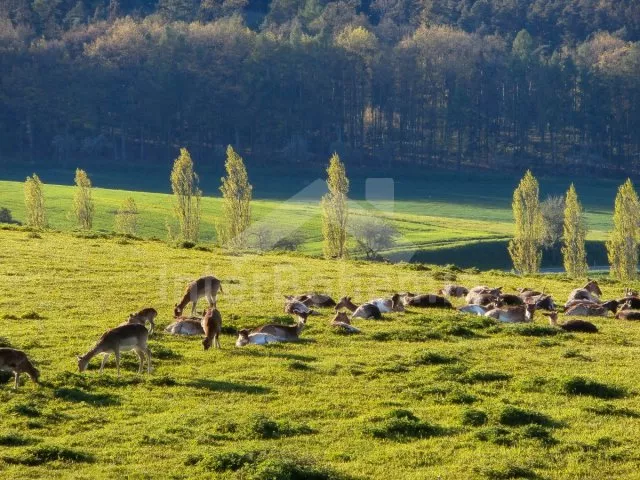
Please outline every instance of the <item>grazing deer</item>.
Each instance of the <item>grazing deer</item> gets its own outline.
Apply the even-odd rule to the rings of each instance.
[[[528,304],[513,307],[501,308],[495,308],[485,313],[485,316],[493,318],[501,322],[508,323],[515,323],[532,322],[535,311],[535,304],[531,303],[526,303]]]
[[[337,328],[347,333],[360,333],[360,330],[356,327],[351,325],[350,320],[348,316],[345,312],[338,312],[330,324],[332,327]]]
[[[148,373],[151,373],[151,354],[147,345],[148,333],[145,327],[139,324],[125,324],[106,331],[93,348],[84,355],[77,357],[79,371],[84,373],[90,360],[100,353],[104,353],[100,369],[100,373],[102,372],[110,353],[114,353],[116,359],[117,373],[119,377],[120,371],[120,351],[134,350],[138,356],[140,361],[138,373],[142,373],[145,356],[147,360]]]
[[[40,373],[33,365],[24,352],[22,351],[11,348],[0,348],[0,370],[13,372],[15,381],[14,384],[14,389],[17,390],[19,385],[19,377],[24,371],[37,385],[39,382]]]
[[[196,314],[196,308],[198,300],[204,297],[206,298],[210,307],[214,307],[216,304],[217,292],[224,293],[221,284],[220,280],[213,276],[206,276],[189,283],[186,288],[183,297],[178,304],[175,305],[174,312],[174,317],[177,318],[181,316],[185,307],[190,303],[192,303],[192,316]]]
[[[587,321],[576,319],[567,321],[561,324],[557,322],[557,312],[550,312],[550,313],[543,314],[549,317],[550,325],[558,327],[566,331],[576,332],[591,333],[598,333],[598,328],[592,323]]]
[[[202,324],[202,320],[199,318],[187,318],[179,317],[177,321],[169,325],[165,329],[165,331],[172,334],[177,335],[194,336],[198,335],[199,336],[204,335],[204,330]]]
[[[366,303],[359,306],[352,302],[350,297],[345,296],[341,298],[337,305],[335,307],[335,311],[338,312],[341,308],[345,308],[352,312],[351,318],[377,319],[381,319],[382,317],[380,309],[374,303]]]
[[[437,295],[431,294],[425,294],[419,295],[407,294],[401,299],[405,307],[412,306],[412,307],[429,308],[452,308],[452,304],[448,300],[443,297]]]
[[[206,312],[202,320],[202,325],[205,337],[202,342],[205,351],[211,347],[212,342],[215,348],[221,348],[219,338],[222,328],[222,318],[220,312],[215,308],[209,308]]]
[[[285,297],[292,301],[299,301],[303,303],[309,307],[324,307],[328,308],[336,305],[336,303],[329,295],[323,294],[312,293],[308,294],[294,296]]]
[[[258,332],[256,333],[252,333],[247,329],[243,329],[238,332],[239,335],[235,345],[238,347],[242,347],[250,344],[263,345],[271,343],[276,343],[284,341],[284,340],[271,334]]]
[[[146,326],[147,321],[150,325],[149,335],[152,335],[154,333],[155,325],[154,321],[158,314],[158,312],[153,308],[146,308],[136,313],[130,313],[127,323],[140,324]]]
[[[404,306],[401,301],[401,296],[396,292],[390,299],[380,298],[372,300],[368,303],[377,306],[381,313],[401,312],[405,312]]]
[[[594,280],[588,279],[588,281],[584,287],[575,289],[570,293],[568,298],[567,303],[571,302],[573,300],[587,300],[593,302],[598,302],[602,292],[599,287],[598,283]]]
[[[438,291],[439,295],[455,297],[457,298],[466,296],[469,292],[468,288],[458,285],[452,285],[448,284],[450,285],[445,285],[442,289]]]
[[[251,333],[262,333],[271,335],[280,338],[280,341],[293,341],[298,340],[300,335],[306,324],[308,314],[299,314],[297,323],[294,325],[270,324],[259,327],[251,331]]]

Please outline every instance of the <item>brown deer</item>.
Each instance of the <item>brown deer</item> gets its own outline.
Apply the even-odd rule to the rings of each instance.
[[[458,309],[461,313],[465,313],[474,314],[480,316],[484,316],[487,311],[489,311],[489,308],[484,306],[478,305],[466,305],[459,308]]]
[[[372,300],[368,303],[377,306],[381,313],[404,312],[405,310],[404,306],[401,300],[401,296],[396,292],[391,298],[380,298]]]
[[[535,311],[535,304],[531,303],[526,303],[528,304],[513,307],[499,308],[495,308],[485,313],[485,316],[493,318],[501,322],[508,323],[515,323],[532,322]]]
[[[573,305],[564,311],[565,316],[607,316],[608,310],[603,306],[597,303],[591,302],[585,302],[579,303]]]
[[[303,314],[308,315],[312,315],[316,313],[316,312],[308,307],[304,302],[297,300],[291,296],[285,296],[285,301],[284,312],[293,315],[299,316]]]
[[[138,356],[140,361],[138,373],[142,373],[145,355],[147,359],[148,373],[151,373],[151,353],[147,345],[148,333],[145,327],[139,324],[127,324],[129,323],[111,329],[104,333],[93,348],[85,354],[77,357],[79,371],[84,373],[90,360],[98,354],[104,353],[100,369],[100,373],[102,372],[110,353],[114,353],[116,359],[117,373],[119,377],[120,371],[120,355],[121,351],[134,350]]]
[[[446,299],[438,295],[430,294],[413,295],[408,293],[401,299],[405,307],[413,306],[411,307],[430,308],[452,308],[452,304]]]
[[[345,312],[338,312],[330,324],[332,327],[337,328],[347,333],[360,333],[360,330],[356,327],[352,325],[348,316]]]
[[[243,329],[238,332],[238,338],[236,341],[236,347],[242,347],[251,344],[259,345],[263,345],[271,343],[276,343],[286,341],[280,338],[270,334],[261,332],[253,333],[248,329]]]
[[[550,325],[558,327],[566,331],[574,332],[593,333],[598,333],[598,328],[592,323],[587,321],[576,319],[567,321],[561,324],[557,322],[557,312],[550,312],[550,313],[543,314],[549,317]]]
[[[334,310],[338,312],[341,308],[345,308],[352,312],[351,318],[377,319],[381,319],[382,317],[380,309],[374,303],[366,303],[359,306],[352,302],[350,297],[345,296],[341,298]]]
[[[220,312],[215,308],[209,308],[206,312],[202,320],[202,325],[205,337],[202,342],[204,350],[208,350],[211,346],[213,344],[215,348],[221,348],[219,338],[222,328],[222,318]]]
[[[192,303],[192,316],[196,315],[196,308],[198,300],[202,298],[206,298],[210,307],[214,307],[216,304],[216,300],[218,292],[223,293],[223,292],[220,280],[213,276],[206,276],[189,283],[186,288],[183,296],[179,303],[175,305],[174,312],[174,317],[179,318],[182,314],[185,307],[190,303]]]
[[[308,314],[299,314],[297,323],[294,325],[270,324],[253,329],[250,334],[259,333],[268,334],[278,338],[282,341],[293,341],[298,340],[300,335],[306,324]]]
[[[452,285],[448,284],[443,287],[438,293],[439,295],[455,297],[457,298],[466,296],[469,292],[468,288],[458,285]]]
[[[336,303],[330,296],[325,294],[310,293],[301,295],[286,297],[292,300],[299,301],[303,303],[309,307],[332,307],[336,305]]]
[[[167,326],[165,329],[166,332],[176,335],[182,335],[189,336],[204,335],[204,330],[202,324],[202,319],[195,317],[188,318],[180,317],[173,323]]]
[[[150,325],[149,335],[152,335],[154,333],[155,325],[154,321],[158,314],[158,312],[153,308],[146,308],[136,313],[130,313],[127,323],[131,323],[140,324],[146,326],[147,321]]]
[[[567,302],[568,303],[574,300],[586,300],[594,302],[598,302],[602,292],[599,287],[598,283],[594,280],[588,279],[588,281],[584,287],[575,289],[570,293]]]
[[[25,353],[22,351],[11,348],[0,348],[0,370],[13,372],[15,381],[14,384],[14,389],[17,390],[19,385],[19,378],[21,373],[25,373],[38,385],[40,373],[33,365]]]
[[[628,303],[623,304],[619,311],[616,313],[615,318],[625,320],[640,320],[640,311],[632,309],[630,302],[626,302]]]

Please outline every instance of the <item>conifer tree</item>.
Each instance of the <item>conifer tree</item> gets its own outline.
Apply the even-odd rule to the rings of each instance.
[[[582,206],[579,201],[574,185],[572,183],[566,194],[564,215],[563,238],[563,245],[562,250],[564,267],[568,275],[572,277],[582,277],[586,275],[588,269],[585,246],[585,242],[587,231],[587,226],[584,217]]]
[[[247,171],[241,156],[236,153],[230,144],[227,149],[227,158],[225,164],[227,175],[221,179],[222,183],[220,189],[223,196],[223,207],[222,218],[217,227],[218,237],[221,244],[228,247],[240,247],[246,244],[245,232],[249,226],[251,214],[252,187],[249,181]]]
[[[346,240],[348,213],[347,196],[349,188],[349,181],[346,175],[345,167],[336,153],[330,158],[330,163],[327,169],[328,176],[327,181],[329,192],[323,196],[321,203],[322,214],[323,246],[323,252],[325,257],[330,258],[343,258],[347,255],[346,246]]]
[[[640,202],[631,180],[627,179],[625,183],[619,187],[615,202],[615,207],[613,220],[614,224],[613,229],[606,243],[611,272],[613,276],[621,280],[635,279],[637,275],[638,253],[638,247],[640,243]]]
[[[79,227],[83,229],[88,230],[92,228],[94,211],[94,206],[92,198],[92,184],[86,172],[81,169],[76,169],[75,182],[76,185],[73,200],[73,210]]]
[[[515,224],[515,232],[514,237],[510,242],[508,248],[515,270],[522,274],[529,274],[538,272],[541,263],[542,255],[541,248],[544,236],[544,227],[539,198],[539,187],[538,182],[529,170],[527,172],[514,192],[512,205]]]
[[[25,204],[27,219],[27,225],[37,229],[43,229],[47,227],[45,203],[43,189],[43,184],[37,175],[34,173],[32,177],[27,177],[24,186]]]
[[[198,187],[199,180],[197,175],[194,171],[194,165],[190,155],[186,148],[181,148],[179,157],[175,160],[170,178],[174,197],[174,210],[179,224],[181,240],[197,243],[199,236],[200,218],[201,220],[200,202],[202,193]]]

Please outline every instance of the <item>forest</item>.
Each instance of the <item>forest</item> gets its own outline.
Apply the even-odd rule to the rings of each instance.
[[[501,170],[533,167],[539,170],[578,172],[585,175],[634,174],[640,168],[640,2],[633,0],[262,0],[2,0],[0,12],[0,165],[27,163],[40,166],[75,166],[79,158],[85,166],[118,165],[169,165],[179,147],[187,147],[197,159],[224,158],[225,145],[232,144],[250,163],[262,165],[323,163],[334,150],[351,165],[385,167],[472,168]]]

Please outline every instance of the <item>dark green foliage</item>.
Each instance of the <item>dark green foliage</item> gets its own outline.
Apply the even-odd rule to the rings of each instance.
[[[19,224],[13,218],[11,212],[8,208],[2,207],[0,207],[0,223],[13,224]]]
[[[308,426],[304,425],[295,426],[283,421],[275,421],[261,414],[257,414],[252,416],[244,426],[242,430],[245,437],[255,439],[274,439],[282,437],[309,434],[313,432]]]
[[[197,459],[190,458],[184,463],[187,465],[197,464],[207,471],[219,472],[232,471],[236,471],[248,464],[252,464],[256,462],[260,455],[260,452],[252,451],[250,452],[227,452],[217,453]]]
[[[8,408],[8,413],[28,417],[39,417],[41,414],[40,410],[34,405],[30,403],[19,403],[13,405]]]
[[[593,413],[597,415],[608,416],[620,417],[633,418],[640,418],[640,413],[634,410],[629,409],[624,407],[620,408],[614,406],[610,404],[605,404],[600,406],[590,407],[585,408],[586,411]]]
[[[519,325],[511,327],[507,330],[510,334],[517,335],[533,337],[539,337],[554,336],[564,332],[557,328],[550,326],[531,324],[526,324],[524,325]]]
[[[59,388],[54,391],[54,397],[68,402],[79,403],[86,403],[93,406],[110,406],[119,404],[119,399],[115,395],[100,393],[90,393],[77,388]]]
[[[30,311],[30,312],[24,314],[20,317],[23,319],[40,320],[46,318],[34,311]]]
[[[476,432],[475,436],[478,440],[506,446],[511,445],[514,441],[511,431],[505,428],[501,427],[487,427]]]
[[[458,358],[451,356],[446,355],[433,351],[425,351],[416,353],[410,361],[411,365],[438,365],[456,363],[458,360]]]
[[[374,421],[372,426],[367,427],[365,430],[375,438],[382,439],[388,439],[400,441],[417,438],[427,438],[442,435],[445,431],[440,427],[422,421],[411,412],[407,410],[393,410],[385,418]]]
[[[56,461],[74,463],[91,463],[95,459],[90,455],[81,451],[52,445],[46,446],[38,447],[27,450],[25,454],[16,458],[8,457],[3,458],[8,463],[14,463],[32,466],[40,465]]]
[[[4,337],[0,337],[0,348],[5,348],[9,347],[10,349],[11,345],[10,342]],[[4,318],[7,319],[8,317],[7,318],[6,314]]]
[[[516,465],[511,465],[503,466],[505,467],[488,469],[482,472],[485,477],[491,480],[500,480],[521,479],[534,480],[540,477],[531,469]]]
[[[522,409],[511,405],[504,407],[499,416],[499,421],[502,425],[509,426],[520,426],[533,424],[540,425],[552,425],[554,420],[543,414],[533,411]]]
[[[569,395],[583,395],[606,399],[624,398],[627,394],[625,389],[620,387],[608,385],[594,380],[582,377],[573,377],[567,379],[562,382],[562,388],[563,392]]]
[[[475,370],[462,374],[458,379],[459,382],[472,384],[475,383],[492,382],[505,381],[510,379],[511,375],[503,372],[491,371],[481,371]]]
[[[551,431],[543,426],[536,424],[531,424],[524,427],[521,432],[521,437],[525,439],[532,439],[540,441],[543,445],[553,445],[559,443],[552,435]]]
[[[0,434],[0,446],[9,447],[25,446],[30,444],[35,443],[35,440],[29,437],[25,437],[17,432],[12,433]]]
[[[468,426],[472,426],[476,427],[481,426],[487,423],[488,419],[487,415],[484,411],[475,409],[468,409],[463,412],[462,419],[462,424]]]

